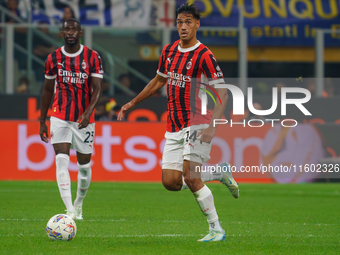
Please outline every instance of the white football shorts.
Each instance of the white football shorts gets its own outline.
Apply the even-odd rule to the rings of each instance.
[[[50,117],[51,144],[64,143],[70,143],[72,148],[79,152],[83,154],[92,154],[93,150],[93,146],[95,130],[95,123],[90,123],[87,127],[82,129],[78,129],[78,124],[80,124],[76,122],[66,121],[55,117]]]
[[[166,140],[162,160],[162,169],[169,169],[174,170],[183,171],[183,160],[186,160],[199,163],[201,164],[206,162],[210,159],[211,143],[200,143],[200,139],[197,135],[201,130],[205,129],[210,125],[206,124],[202,124],[184,128],[177,132],[166,132],[165,136]]]

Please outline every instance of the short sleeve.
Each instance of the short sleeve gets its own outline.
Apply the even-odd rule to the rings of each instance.
[[[53,63],[53,54],[56,54],[54,53],[50,54],[49,54],[45,62],[45,78],[48,79],[55,79],[57,76],[57,68],[55,63]]]
[[[157,74],[165,78],[168,78],[167,73],[167,71],[165,67],[165,51],[166,47],[164,47],[161,54],[161,58],[160,56],[158,67]]]
[[[102,64],[102,60],[99,54],[95,51],[93,51],[91,59],[91,76],[94,77],[103,78],[104,72]]]
[[[207,53],[203,55],[202,68],[204,73],[208,80],[209,85],[214,85],[220,83],[224,83],[224,79],[222,71],[219,66],[214,56],[211,52],[207,52]]]

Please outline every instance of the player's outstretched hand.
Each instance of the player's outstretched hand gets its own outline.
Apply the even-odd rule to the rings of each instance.
[[[211,143],[212,140],[215,134],[216,129],[214,127],[210,127],[209,125],[209,127],[201,131],[197,134],[197,137],[200,137],[200,143],[202,144],[203,142],[210,143]]]
[[[42,141],[45,141],[43,142],[48,143],[48,129],[46,123],[40,123],[40,131],[39,133]]]
[[[78,118],[77,122],[79,122],[78,127],[78,129],[81,129],[87,127],[90,121],[90,117],[88,113],[86,111]]]
[[[118,115],[117,120],[120,121],[124,118],[125,112],[131,109],[133,106],[131,102],[128,103],[121,107],[121,109]]]

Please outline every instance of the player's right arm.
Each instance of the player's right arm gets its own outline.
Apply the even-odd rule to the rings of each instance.
[[[45,80],[42,91],[40,103],[41,114],[40,119],[40,130],[39,135],[40,133],[41,140],[47,143],[48,141],[48,131],[46,123],[46,119],[48,110],[54,93],[54,84],[55,80],[45,78]]]
[[[131,109],[137,105],[139,103],[155,94],[158,91],[166,84],[167,80],[168,79],[164,77],[157,74],[156,75],[145,87],[136,97],[122,107],[120,111],[118,117],[119,122],[123,119],[125,112]]]
[[[40,120],[40,129],[39,133],[42,141],[46,142],[47,144],[48,140],[48,131],[46,123],[46,119],[48,110],[54,93],[54,89],[55,79],[57,77],[56,62],[54,64],[52,58],[52,54],[50,54],[47,58],[45,65],[45,79],[41,95],[40,106],[41,111]]]

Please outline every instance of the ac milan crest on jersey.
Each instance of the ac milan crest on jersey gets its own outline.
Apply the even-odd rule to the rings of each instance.
[[[190,60],[186,65],[186,69],[190,69],[192,66],[192,61]]]
[[[85,61],[83,60],[81,67],[84,69],[86,69],[87,65]]]

